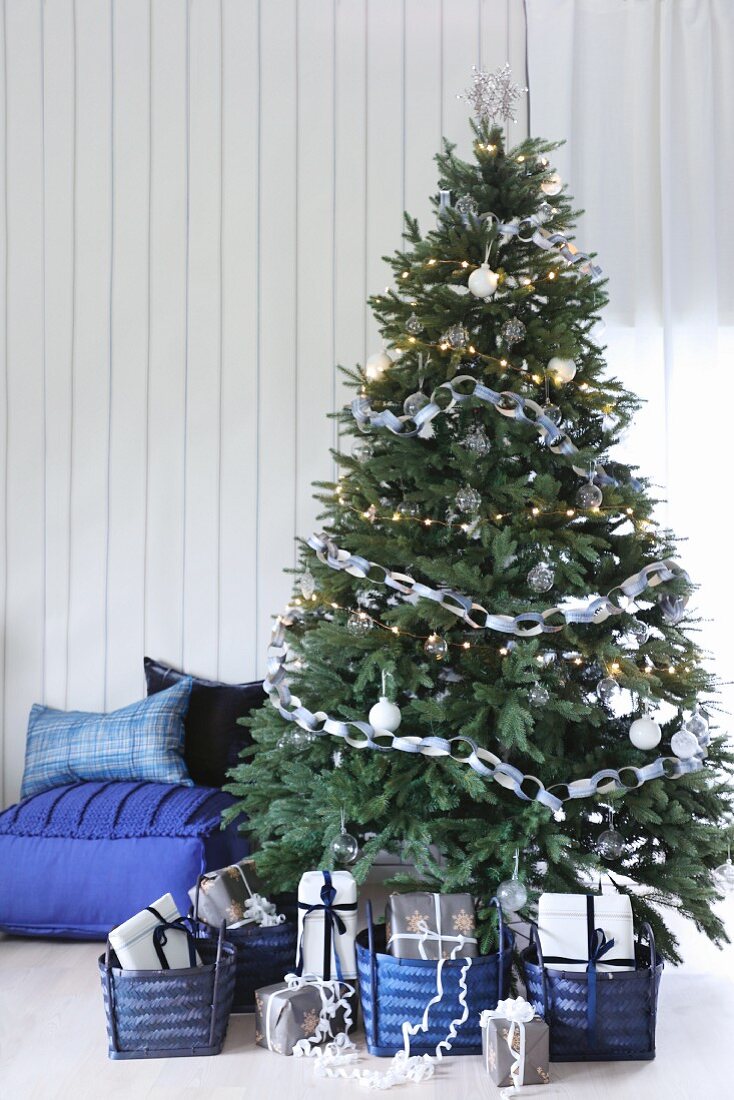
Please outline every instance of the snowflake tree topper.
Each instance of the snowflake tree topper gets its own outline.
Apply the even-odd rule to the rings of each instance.
[[[476,116],[482,122],[491,124],[499,120],[516,122],[515,109],[515,102],[529,90],[525,87],[521,87],[513,81],[510,65],[506,64],[492,73],[473,66],[473,84],[464,94],[459,96],[471,105]]]

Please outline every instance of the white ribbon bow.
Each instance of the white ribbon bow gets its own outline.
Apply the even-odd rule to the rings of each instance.
[[[501,999],[494,1010],[484,1010],[480,1015],[480,1026],[486,1029],[491,1019],[503,1019],[511,1022],[506,1041],[513,1060],[510,1073],[514,1089],[519,1089],[524,1083],[526,1023],[534,1019],[536,1014],[532,1005],[522,997]],[[519,1036],[519,1050],[515,1051],[513,1044],[516,1030]]]
[[[275,904],[258,894],[253,894],[244,901],[244,916],[242,920],[228,926],[234,928],[254,923],[262,927],[271,927],[283,923],[286,919],[285,914],[278,914]]]

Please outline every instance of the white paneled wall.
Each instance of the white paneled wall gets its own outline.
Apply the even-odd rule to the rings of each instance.
[[[508,59],[524,79],[525,39],[522,0],[3,0],[0,177],[0,463],[0,569],[3,798],[16,797],[22,771],[26,718],[32,701],[79,709],[115,709],[143,693],[142,658],[146,652],[205,675],[242,681],[262,674],[270,619],[287,597],[296,533],[308,534],[316,518],[310,483],[331,476],[335,426],[324,417],[345,399],[334,364],[362,361],[376,341],[365,298],[387,282],[382,255],[400,245],[403,208],[427,221],[441,133],[469,149],[466,107],[457,100],[474,63],[494,67]]]

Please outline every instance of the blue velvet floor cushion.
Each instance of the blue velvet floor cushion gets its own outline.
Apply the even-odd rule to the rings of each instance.
[[[236,823],[220,830],[221,811],[232,803],[232,797],[218,789],[143,782],[108,781],[67,785],[32,796],[0,813],[0,929],[16,934],[103,940],[109,930],[169,891],[183,914],[189,906],[187,892],[200,874],[236,862],[249,852],[248,841],[236,832]]]

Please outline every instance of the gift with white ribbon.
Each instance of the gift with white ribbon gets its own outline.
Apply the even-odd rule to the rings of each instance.
[[[189,890],[189,896],[194,907],[194,917],[216,928],[224,920],[229,928],[237,928],[250,924],[269,927],[285,922],[286,916],[277,912],[276,905],[267,898],[265,885],[256,874],[254,860],[247,858],[237,863],[202,875],[196,887]]]
[[[341,1033],[347,1034],[353,1025],[352,1000],[355,991],[353,985],[335,980],[324,980],[314,974],[300,975],[286,974],[283,982],[258,990],[255,995],[256,1011],[255,1034],[256,1042],[274,1052],[286,1055],[307,1053],[314,1046]]]
[[[399,958],[441,959],[448,956],[457,957],[455,946],[461,942],[461,950],[457,953],[463,957],[479,955],[474,902],[470,894],[442,894],[426,892],[391,893],[386,906],[387,953]],[[433,935],[425,936],[423,930],[427,925]]]
[[[485,1067],[495,1084],[501,1087],[511,1086],[516,1089],[529,1084],[549,1083],[548,1065],[549,1061],[549,1030],[547,1024],[537,1015],[532,1005],[522,997],[499,1000],[496,1009],[483,1011],[480,1016]]]

